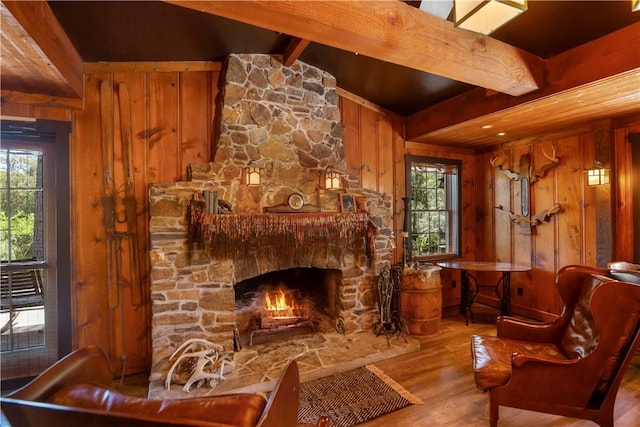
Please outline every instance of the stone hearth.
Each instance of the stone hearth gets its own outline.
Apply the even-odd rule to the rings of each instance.
[[[236,324],[234,285],[241,281],[274,271],[296,268],[332,269],[339,272],[334,303],[343,334],[331,333],[337,337],[320,335],[307,341],[310,348],[321,347],[320,342],[333,343],[342,348],[359,348],[356,343],[374,342],[354,352],[354,359],[386,353],[387,341],[371,332],[378,316],[373,286],[379,270],[390,263],[393,247],[392,198],[360,187],[357,177],[347,175],[335,78],[321,70],[297,61],[290,67],[283,66],[277,58],[265,55],[229,56],[220,95],[219,122],[215,132],[218,136],[214,162],[190,165],[187,181],[152,185],[150,189],[151,291],[152,307],[152,384],[162,380],[169,368],[168,357],[185,341],[192,338],[202,338],[221,345],[233,356],[238,376],[261,376],[263,381],[271,375],[244,362],[255,357],[262,359],[266,353],[255,348],[241,350],[234,343]],[[340,172],[344,189],[337,194],[351,194],[358,203],[358,212],[327,212],[321,209],[327,191],[320,188],[321,176],[328,166]],[[203,247],[189,241],[194,231],[193,201],[201,199],[204,191],[217,191],[220,198],[232,206],[232,212],[200,216],[197,223]],[[265,208],[285,204],[290,193],[300,193],[308,207],[318,207],[301,213],[264,213]],[[242,169],[249,165],[261,167],[263,174],[260,186],[249,186],[241,183]],[[312,371],[329,364],[326,356],[302,370]],[[291,345],[297,348],[302,345],[295,336]],[[275,364],[268,371],[276,371],[281,367]],[[260,363],[263,367],[271,365],[266,361]]]
[[[162,380],[151,381],[149,387],[149,397],[156,399],[176,399],[196,397],[235,392],[245,392],[250,393],[271,391],[283,369],[292,359],[297,361],[300,372],[300,380],[303,382],[346,371],[393,357],[420,350],[420,342],[408,336],[406,341],[400,336],[391,336],[388,344],[383,336],[376,337],[372,332],[345,334],[333,333],[284,336],[277,346],[266,344],[257,344],[250,348],[244,348],[234,354],[234,370],[220,383],[214,388],[205,387],[194,389],[189,393],[183,392],[180,385],[172,385],[170,389],[165,389]]]

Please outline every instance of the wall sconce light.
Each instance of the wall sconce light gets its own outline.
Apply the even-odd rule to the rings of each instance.
[[[640,0],[632,0],[632,12],[636,12],[640,11]]]
[[[328,167],[322,177],[322,181],[325,189],[333,190],[342,189],[341,177],[339,173],[332,168]]]
[[[261,178],[262,168],[254,166],[248,166],[243,169],[243,182],[247,185],[252,186],[256,186],[261,184]]]
[[[527,0],[455,0],[455,27],[487,35],[491,33],[501,26],[527,10]]]
[[[594,165],[596,167],[586,170],[587,176],[587,186],[598,186],[608,184],[610,183],[609,169],[604,168],[601,162],[595,160]]]

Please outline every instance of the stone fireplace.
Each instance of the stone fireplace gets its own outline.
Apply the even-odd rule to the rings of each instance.
[[[152,381],[162,379],[168,368],[168,359],[175,349],[188,339],[201,338],[220,344],[231,354],[248,344],[247,336],[255,329],[255,310],[248,316],[242,306],[243,296],[239,289],[267,287],[271,281],[289,281],[288,277],[301,279],[287,287],[306,295],[322,293],[312,304],[316,306],[309,319],[319,330],[332,329],[346,335],[372,330],[378,316],[373,285],[380,269],[391,262],[392,242],[392,197],[360,188],[357,177],[347,175],[335,77],[297,60],[290,68],[282,65],[278,58],[266,55],[233,55],[228,58],[221,86],[216,128],[217,142],[213,163],[190,165],[187,181],[152,185],[150,189],[151,290],[152,308]],[[358,202],[358,209],[347,213],[324,208],[323,199],[329,192],[320,187],[321,176],[328,167],[341,172],[343,188],[338,194],[351,194]],[[203,214],[194,222],[194,200],[201,200],[204,191],[216,191],[219,198],[231,206],[231,212]],[[302,195],[306,207],[301,213],[266,212],[271,207],[284,205],[292,192]],[[262,168],[262,181],[258,187],[241,183],[242,170],[249,165]]]

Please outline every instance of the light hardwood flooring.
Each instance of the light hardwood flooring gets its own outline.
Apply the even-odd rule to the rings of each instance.
[[[465,326],[463,318],[453,312],[442,319],[439,332],[431,337],[418,337],[422,350],[379,362],[374,364],[425,403],[421,405],[413,405],[359,425],[359,427],[421,427],[432,426],[489,427],[489,396],[475,387],[470,356],[470,338],[472,334],[495,334],[494,316],[489,313],[476,315],[476,322]],[[625,375],[616,401],[615,412],[615,426],[620,427],[640,427],[640,356],[636,356]],[[500,407],[499,427],[561,427],[596,426],[593,422],[504,407]],[[142,391],[146,377],[134,376],[125,380],[124,392],[146,395],[146,390]]]
[[[424,405],[413,405],[376,419],[359,425],[359,427],[406,426],[416,427],[431,426],[489,427],[489,396],[475,387],[470,354],[470,338],[472,334],[495,334],[495,326],[486,315],[482,321],[465,326],[462,316],[448,316],[442,319],[440,331],[434,336],[420,338],[421,350],[416,352],[380,362],[377,366],[412,393],[423,401]],[[615,405],[615,427],[640,427],[640,356],[636,356],[624,377]],[[504,407],[499,408],[499,427],[523,427],[596,426],[593,422]]]

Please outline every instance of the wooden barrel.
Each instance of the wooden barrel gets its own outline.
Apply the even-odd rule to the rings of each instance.
[[[401,317],[406,323],[410,334],[413,335],[425,336],[437,333],[439,329],[442,312],[442,288],[440,276],[440,267],[434,266],[420,268],[406,268],[403,272],[400,293],[400,307]]]

